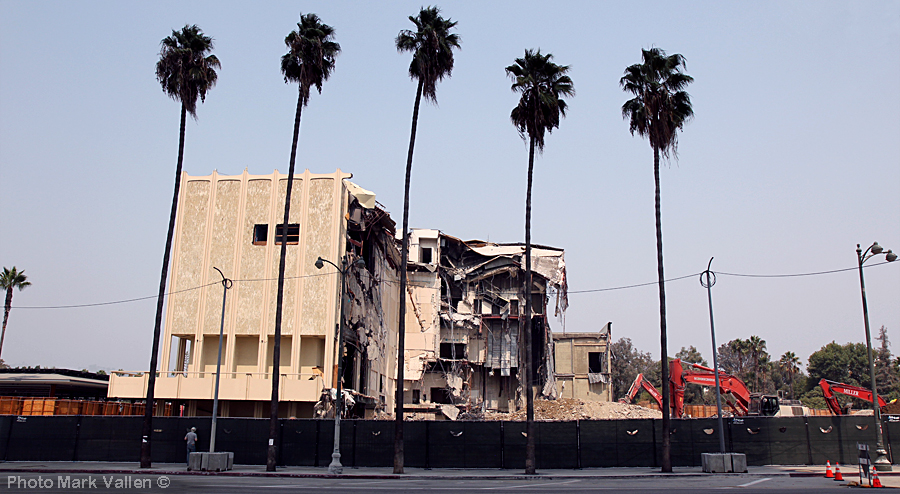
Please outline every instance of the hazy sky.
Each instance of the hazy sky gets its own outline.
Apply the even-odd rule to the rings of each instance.
[[[563,4],[520,0],[512,2],[441,2],[443,14],[457,21],[462,43],[451,78],[438,85],[439,106],[422,106],[411,183],[411,227],[436,228],[459,238],[523,242],[527,149],[508,119],[517,99],[503,70],[528,48],[539,48],[570,68],[577,95],[569,101],[569,113],[534,164],[533,241],[566,249],[571,304],[564,330],[587,333],[612,320],[614,338],[630,337],[639,348],[660,357],[657,286],[579,293],[656,281],[652,152],[646,140],[631,136],[619,108],[628,97],[617,84],[626,66],[640,61],[641,49],[655,46],[686,57],[696,118],[679,135],[679,159],[660,171],[666,277],[677,278],[701,272],[714,255],[713,270],[738,274],[797,274],[852,268],[845,272],[807,277],[755,278],[720,275],[713,291],[718,342],[759,335],[776,357],[789,349],[804,359],[828,342],[864,341],[864,330],[855,253],[856,243],[900,249],[900,1],[817,1],[568,2]],[[347,170],[401,222],[403,180],[415,86],[406,73],[411,56],[397,53],[393,40],[422,2],[0,1],[0,265],[22,268],[34,285],[15,296],[2,356],[11,365],[140,370],[148,368],[156,299],[72,310],[25,308],[106,302],[156,294],[177,158],[179,104],[163,94],[154,74],[161,39],[190,22],[212,37],[222,66],[218,82],[187,127],[184,169],[190,175],[287,172],[297,87],[285,84],[278,68],[284,40],[302,13],[314,12],[334,28],[343,50],[333,75],[304,111],[296,169],[319,173]],[[706,292],[693,276],[667,284],[670,355],[691,344],[711,359]],[[865,270],[872,331],[884,324],[900,348],[900,262]]]

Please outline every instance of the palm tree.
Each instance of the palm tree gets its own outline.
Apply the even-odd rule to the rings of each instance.
[[[655,208],[658,275],[660,310],[662,383],[668,382],[666,313],[660,199],[659,163],[661,154],[666,159],[671,153],[677,155],[677,130],[682,129],[685,122],[694,116],[689,95],[683,90],[694,79],[680,71],[685,67],[685,58],[679,54],[668,56],[659,47],[642,51],[642,63],[629,66],[620,80],[621,88],[635,96],[622,105],[622,116],[630,121],[630,132],[648,138],[654,154]],[[669,386],[663,385],[662,454],[662,472],[671,472],[669,401]]]
[[[2,273],[0,273],[0,289],[5,290],[6,294],[4,309],[4,313],[2,325],[2,334],[0,334],[0,355],[2,355],[2,350],[9,315],[12,305],[13,289],[16,288],[20,291],[31,285],[23,271],[18,271],[14,265],[11,269],[4,267]]]
[[[275,442],[278,430],[278,399],[281,333],[284,283],[287,243],[287,230],[289,222],[291,197],[294,175],[296,153],[302,110],[308,104],[311,86],[315,86],[321,95],[322,85],[330,76],[335,66],[335,59],[341,50],[340,45],[333,41],[335,32],[333,28],[321,22],[316,14],[301,15],[298,29],[286,36],[285,43],[289,50],[281,59],[281,69],[286,83],[295,82],[299,84],[299,92],[296,110],[284,207],[282,240],[281,244],[277,291],[273,356],[273,367],[269,440],[267,455],[267,471],[275,471],[276,461],[276,447]]]
[[[197,25],[186,25],[180,32],[173,30],[171,35],[161,40],[160,58],[156,67],[156,76],[166,94],[173,99],[181,103],[180,133],[174,192],[162,265],[158,297],[143,426],[142,429],[141,468],[149,468],[151,464],[151,436],[157,361],[165,290],[179,194],[183,157],[186,116],[189,112],[196,119],[197,100],[204,102],[207,91],[215,86],[217,79],[216,69],[221,67],[217,56],[208,53],[213,50],[213,40],[203,34]]]
[[[526,50],[523,58],[517,58],[514,64],[506,67],[506,73],[513,79],[512,90],[521,94],[518,104],[511,112],[510,119],[522,138],[529,143],[525,221],[525,309],[524,338],[525,356],[523,368],[526,403],[526,460],[525,474],[535,474],[534,418],[531,332],[532,328],[531,303],[532,278],[531,263],[531,198],[535,147],[542,153],[544,145],[544,136],[559,126],[561,116],[565,116],[567,104],[563,97],[575,95],[572,79],[567,74],[569,67],[552,63],[553,54],[543,55],[538,51]]]
[[[779,361],[780,367],[788,372],[790,380],[791,394],[791,399],[794,399],[794,374],[799,371],[800,360],[794,352],[788,351],[783,354]]]
[[[760,363],[762,354],[766,352],[766,342],[758,336],[752,335],[749,339],[749,350],[754,362],[754,369],[755,391],[759,393],[759,377],[761,372]]]
[[[414,106],[405,178],[403,221],[403,237],[401,249],[400,288],[401,300],[399,312],[398,343],[398,357],[395,406],[394,474],[403,473],[404,457],[403,442],[405,329],[408,251],[408,227],[410,179],[420,103],[422,96],[436,104],[436,84],[445,77],[450,77],[454,63],[453,49],[460,49],[460,39],[458,35],[450,32],[458,23],[442,17],[438,7],[423,7],[417,16],[409,16],[409,20],[416,26],[416,30],[402,30],[394,41],[398,52],[413,52],[413,58],[409,68],[409,76],[418,82]]]

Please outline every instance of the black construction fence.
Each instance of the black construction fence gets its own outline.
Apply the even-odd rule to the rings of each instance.
[[[727,450],[746,454],[748,465],[856,463],[858,442],[875,448],[875,423],[871,416],[750,417],[725,419],[725,435]],[[112,416],[0,416],[0,461],[94,461],[139,462],[142,417]],[[660,419],[636,419],[556,422],[535,422],[537,467],[544,469],[571,469],[601,467],[655,467],[660,465],[662,432]],[[525,423],[492,421],[408,421],[404,427],[406,467],[524,469]],[[279,433],[279,465],[327,467],[333,450],[334,424],[332,420],[306,419],[281,419]],[[347,467],[388,467],[392,465],[394,421],[346,420],[341,422],[341,463]],[[219,418],[216,450],[234,452],[236,464],[266,464],[269,419]],[[673,466],[700,466],[701,453],[720,451],[716,419],[672,419],[670,434]],[[186,451],[184,437],[188,428],[197,427],[201,452],[208,445],[211,424],[209,418],[159,417],[153,418],[152,461],[164,463],[184,462]],[[887,416],[883,418],[885,446],[892,461],[892,440],[900,441],[900,416]]]

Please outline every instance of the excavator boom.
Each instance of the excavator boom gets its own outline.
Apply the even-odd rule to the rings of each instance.
[[[662,411],[662,397],[659,391],[650,383],[647,380],[642,374],[638,374],[635,380],[631,386],[626,396],[627,401],[631,403],[643,387],[657,403]]]
[[[872,393],[870,389],[860,387],[832,381],[821,379],[819,384],[823,392],[823,396],[830,411],[835,415],[844,415],[843,411],[834,393],[839,393],[866,401],[873,402]],[[879,407],[883,407],[888,404],[879,395],[878,400]]]
[[[698,364],[686,363],[690,368],[685,369],[681,359],[673,359],[670,363],[670,388],[672,399],[672,405],[675,417],[681,417],[684,412],[684,391],[687,383],[697,384],[715,389],[715,370]],[[719,370],[719,393],[723,395],[734,414],[742,416],[751,413],[751,395],[745,384],[738,378]],[[754,407],[753,414],[760,413],[773,414],[772,410],[777,411],[777,401],[775,401],[774,410],[770,403],[766,411],[758,410],[758,405]],[[777,400],[772,397],[760,396],[758,401]]]

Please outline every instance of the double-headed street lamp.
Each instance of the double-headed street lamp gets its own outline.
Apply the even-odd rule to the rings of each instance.
[[[340,310],[337,343],[337,358],[336,399],[334,406],[335,419],[334,428],[334,445],[331,463],[328,472],[335,475],[341,474],[343,469],[340,459],[340,423],[343,403],[342,390],[343,335],[344,321],[345,277],[353,265],[364,268],[365,264],[364,259],[358,258],[355,262],[350,263],[346,254],[341,260],[342,268],[328,260],[318,257],[314,264],[317,269],[322,269],[327,262],[338,270],[341,276],[340,305]]]
[[[884,253],[887,261],[891,262],[897,259],[897,255],[890,250],[885,251],[876,241],[864,253],[857,243],[857,254],[865,328],[872,393],[872,399],[876,429],[876,453],[875,468],[879,471],[892,471],[891,463],[887,458],[887,453],[884,446],[880,407],[879,407],[872,347],[870,333],[865,286],[863,274],[863,264],[872,257]]]

